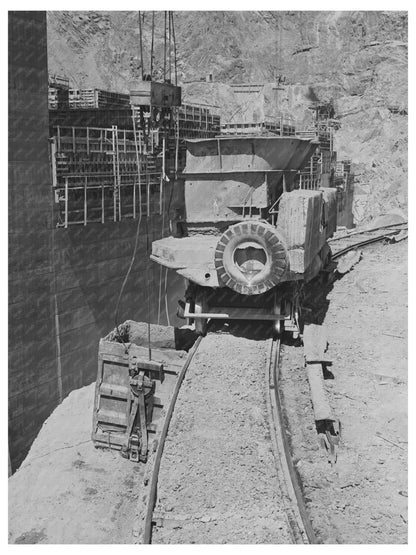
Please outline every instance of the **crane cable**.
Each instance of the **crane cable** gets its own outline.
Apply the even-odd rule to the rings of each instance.
[[[140,52],[141,68],[142,80],[144,79],[144,75],[143,58],[143,46],[142,33],[141,16],[141,12],[139,11],[139,24],[140,44]]]
[[[166,39],[167,41],[166,32],[167,24],[166,20],[167,16],[167,12],[165,10],[164,15],[164,62],[163,77],[163,81],[165,81],[166,77]]]
[[[153,75],[154,55],[154,41],[155,17],[155,13],[153,10],[152,15],[152,30],[151,47],[151,51],[150,68],[150,72],[151,80],[153,80]]]
[[[177,60],[176,43],[175,36],[174,23],[173,12],[171,12],[172,24],[172,34],[173,40],[174,58],[174,62],[175,82],[175,86],[177,86]]]
[[[141,164],[138,151],[137,138],[137,134],[134,115],[133,112],[133,127],[138,173],[139,195],[139,219],[136,231],[135,242],[131,261],[122,284],[117,301],[114,319],[116,329],[119,340],[124,344],[127,353],[128,351],[127,346],[120,332],[118,320],[119,307],[123,293],[135,261],[139,239],[139,235],[142,218],[141,189]],[[146,170],[147,179],[146,186],[146,202],[147,206],[146,215],[146,245],[147,263],[146,267],[147,281],[147,300],[148,322],[148,338],[149,360],[151,360],[150,316],[150,285],[149,262],[150,247],[149,243],[150,201],[150,180]],[[171,79],[171,51],[173,42],[174,58],[175,85],[177,85],[177,69],[176,46],[173,18],[173,12],[168,12],[169,16],[169,79]],[[166,70],[167,52],[166,48],[167,30],[167,13],[165,10],[164,17],[164,81],[166,78]],[[142,28],[141,21],[141,12],[139,11],[140,52],[142,79],[144,79],[143,54]],[[152,12],[152,38],[151,49],[150,72],[152,78],[153,76],[154,38],[154,12]],[[176,136],[175,179],[177,175],[179,130],[177,130]],[[167,292],[167,269],[165,275],[165,309],[167,320],[169,325],[168,305],[166,296]],[[173,187],[171,189],[167,212],[169,217],[169,212],[172,199]],[[165,210],[163,210],[162,237],[164,232],[164,222]],[[159,288],[159,297],[162,295]]]
[[[137,142],[137,133],[134,112],[132,114],[134,140],[135,144],[136,160],[138,175],[139,199],[139,218],[136,230],[135,243],[129,267],[127,271],[120,290],[115,310],[114,321],[118,338],[124,345],[126,353],[128,353],[128,348],[120,332],[118,318],[119,307],[124,291],[126,285],[135,261],[137,251],[140,229],[142,218],[141,186],[141,164],[138,145]],[[141,151],[141,142],[140,144],[140,153]]]

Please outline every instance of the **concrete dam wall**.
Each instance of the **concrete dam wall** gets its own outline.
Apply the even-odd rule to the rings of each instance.
[[[96,379],[98,340],[113,329],[117,299],[132,257],[138,220],[72,226],[67,229],[56,228],[56,208],[52,189],[49,155],[48,82],[46,32],[46,15],[42,12],[9,12],[9,453],[12,471],[19,466],[46,418],[72,390],[90,383]],[[176,300],[183,293],[183,279],[171,270],[167,274],[157,265],[150,262],[149,281],[147,277],[147,244],[167,234],[166,218],[159,214],[150,216],[148,234],[145,219],[141,223],[137,254],[119,306],[119,324],[127,319],[148,321],[148,298],[150,294],[150,319],[152,323],[167,324],[165,294],[167,290],[167,312],[171,324],[175,323]]]

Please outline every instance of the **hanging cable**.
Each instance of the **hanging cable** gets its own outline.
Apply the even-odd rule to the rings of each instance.
[[[114,321],[118,338],[124,345],[126,353],[128,352],[126,344],[120,332],[118,319],[119,307],[127,282],[135,261],[137,251],[140,228],[142,217],[141,188],[141,166],[138,146],[137,143],[137,134],[135,122],[134,110],[132,114],[133,124],[133,128],[136,156],[137,169],[138,173],[139,197],[139,218],[136,231],[135,242],[131,260],[120,290],[115,310]]]
[[[168,71],[169,77],[169,82],[171,82],[171,13],[169,10],[168,15],[168,33],[169,53],[169,73]]]
[[[136,231],[135,242],[133,252],[128,270],[127,271],[120,290],[116,306],[114,320],[115,325],[117,332],[118,337],[124,345],[126,353],[128,352],[127,346],[120,332],[119,327],[118,316],[119,308],[122,296],[129,277],[135,261],[139,239],[139,234],[142,216],[140,215]]]
[[[152,15],[152,30],[151,47],[151,51],[150,68],[150,72],[151,80],[153,80],[153,75],[154,55],[154,39],[155,17],[155,13],[153,10]]]
[[[140,52],[141,68],[142,80],[144,79],[144,75],[143,58],[143,47],[142,32],[141,13],[139,10],[139,24],[140,44]]]
[[[174,23],[173,12],[171,12],[172,24],[173,47],[174,51],[174,62],[175,82],[175,86],[177,86],[177,60],[176,45],[175,32],[174,27]]]
[[[163,79],[163,83],[166,79],[166,54],[167,54],[166,50],[167,44],[166,46],[167,34],[167,23],[166,19],[167,17],[167,13],[165,10],[164,15],[164,54]]]

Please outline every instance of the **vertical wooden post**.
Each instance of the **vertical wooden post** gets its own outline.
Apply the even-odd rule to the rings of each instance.
[[[105,200],[104,189],[104,185],[102,185],[101,188],[102,195],[101,196],[101,208],[102,212],[101,217],[101,223],[104,224],[105,218]]]
[[[165,176],[165,137],[163,137],[162,144],[162,173],[160,181],[160,192],[159,205],[160,203],[159,210],[159,214],[162,215],[163,194],[163,187]]]
[[[134,178],[133,185],[133,219],[136,219],[136,181]]]
[[[117,192],[117,181],[116,170],[115,147],[115,126],[112,126],[112,142],[113,164],[113,219],[114,223],[116,221],[117,209],[117,200],[116,196]]]
[[[88,225],[87,224],[87,176],[85,176],[84,181],[84,226]]]
[[[76,150],[76,146],[75,133],[75,127],[72,127],[72,135],[73,151],[75,154]]]
[[[68,228],[68,198],[69,192],[68,183],[68,179],[66,176],[65,181],[65,208],[64,227],[67,228]]]
[[[121,186],[120,171],[119,150],[119,137],[118,130],[117,126],[115,126],[115,130],[116,136],[115,135],[116,145],[116,159],[117,177],[118,199],[118,213],[119,221],[121,221],[122,210],[121,205]]]
[[[90,152],[89,135],[89,127],[87,127],[86,132],[87,149],[87,154],[88,156]]]
[[[55,189],[57,186],[57,178],[56,163],[57,141],[56,136],[51,139],[51,159],[52,181],[52,185]]]

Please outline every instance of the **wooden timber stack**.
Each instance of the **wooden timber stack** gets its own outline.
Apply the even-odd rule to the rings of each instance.
[[[121,108],[130,106],[130,96],[127,94],[118,93],[95,88],[75,89],[70,87],[69,92],[69,109],[76,109],[101,108]]]
[[[276,119],[278,121],[267,121],[248,123],[226,123],[221,126],[221,135],[236,135],[243,134],[263,135],[270,134],[282,136],[295,136],[295,126],[292,120],[281,118]]]

